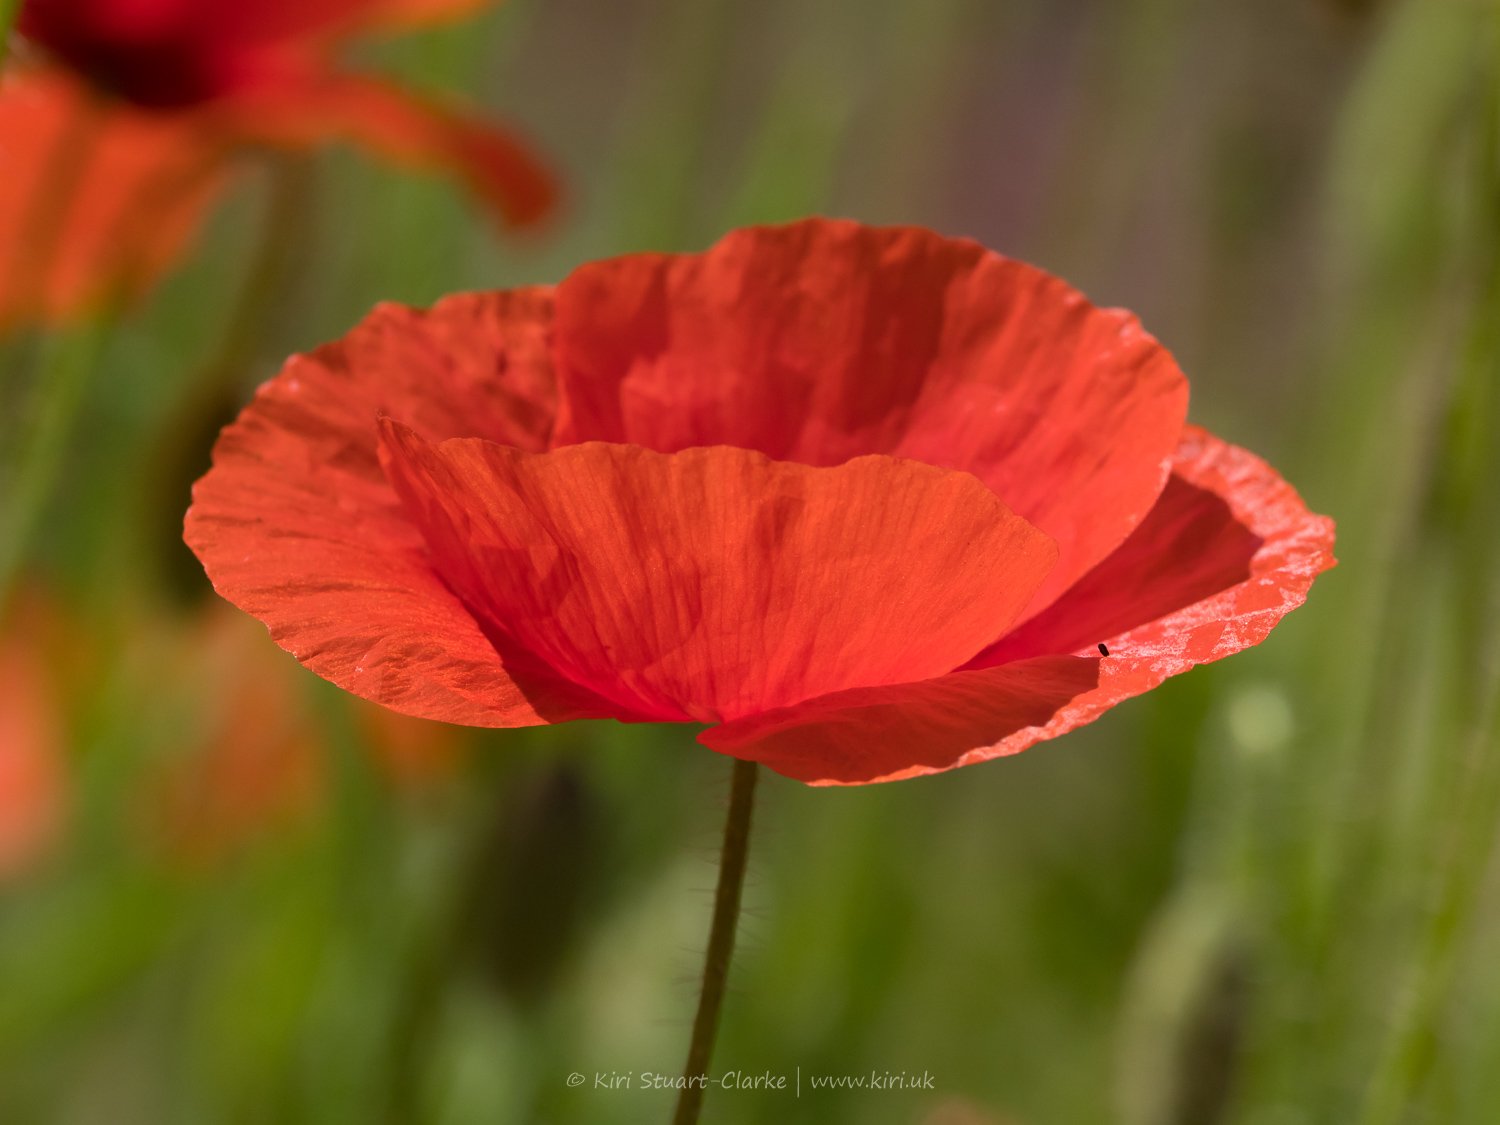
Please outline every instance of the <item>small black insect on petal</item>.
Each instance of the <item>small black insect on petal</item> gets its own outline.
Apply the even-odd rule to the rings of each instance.
[[[1107,647],[1104,643],[1100,642],[1097,647],[1102,656],[1109,656],[1109,651]]]

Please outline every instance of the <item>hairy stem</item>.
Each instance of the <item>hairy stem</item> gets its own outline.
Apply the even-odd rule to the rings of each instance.
[[[673,1125],[694,1125],[699,1120],[704,1094],[705,1081],[717,1031],[735,939],[747,863],[754,794],[758,774],[757,763],[736,759],[733,768],[730,801],[720,858],[720,867],[700,997]]]

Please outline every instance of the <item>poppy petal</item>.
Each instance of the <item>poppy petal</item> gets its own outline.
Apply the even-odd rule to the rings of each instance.
[[[1081,582],[1076,603],[1071,592],[1042,617],[953,676],[866,692],[848,692],[707,730],[698,739],[715,750],[764,762],[779,772],[812,783],[861,783],[934,772],[1014,753],[1092,721],[1108,709],[1198,664],[1210,662],[1261,642],[1283,616],[1302,603],[1315,576],[1332,565],[1333,521],[1310,513],[1292,488],[1258,457],[1191,426],[1178,449],[1173,470],[1180,483],[1162,494],[1165,504],[1118,553]],[[1065,650],[1086,649],[1106,640],[1110,656],[1034,655],[1050,642]],[[1037,705],[1018,722],[1018,700],[1035,684]],[[1116,581],[1122,583],[1113,601],[1105,595]],[[1139,618],[1174,606],[1152,621]],[[1184,578],[1175,577],[1179,559],[1185,564]]]
[[[524,140],[498,124],[480,120],[446,104],[414,94],[388,82],[362,76],[310,70],[244,92],[220,106],[234,132],[256,142],[297,150],[314,148],[336,139],[361,145],[379,156],[402,164],[452,173],[507,225],[518,227],[540,222],[554,207],[558,194],[557,182]]]
[[[130,299],[144,292],[179,260],[226,180],[225,152],[201,129],[201,121],[192,114],[150,114],[98,99],[64,71],[47,69],[10,72],[0,79],[0,243],[10,248],[10,265],[0,273],[0,329],[31,321],[58,322],[88,314],[113,301]]]
[[[965,670],[919,682],[839,692],[795,706],[716,726],[700,733],[698,741],[716,751],[762,763],[780,774],[812,784],[860,784],[903,779],[942,771],[1018,750],[1043,736],[1038,733],[1099,687],[1100,659],[1054,655],[983,670]],[[1012,739],[1021,745],[997,751],[994,744],[1008,747]]]
[[[384,305],[343,341],[290,361],[220,437],[210,472],[196,484],[184,534],[220,594],[269,625],[273,638],[317,674],[365,698],[409,715],[480,726],[527,725],[598,713],[576,691],[541,672],[523,674],[502,659],[469,612],[430,567],[421,535],[408,522],[377,461],[376,417],[383,412],[404,419],[433,440],[470,432],[536,448],[544,446],[550,421],[551,372],[544,352],[551,296],[545,289],[451,297],[427,312]]]
[[[881,456],[860,457],[836,468],[814,468],[731,447],[698,448],[667,456],[635,446],[590,442],[538,455],[473,438],[429,444],[403,426],[384,420],[381,447],[387,474],[426,537],[436,570],[492,627],[565,677],[643,717],[718,722],[844,688],[923,678],[956,668],[1016,616],[1056,559],[1052,543],[971,476]]]
[[[1187,427],[1173,462],[1173,474],[1157,505],[1130,538],[1041,615],[1030,620],[971,662],[972,667],[993,666],[1038,655],[1090,651],[1103,642],[1113,657],[1181,660],[1192,653],[1191,663],[1203,663],[1260,642],[1278,618],[1302,603],[1315,575],[1333,565],[1333,520],[1309,513],[1297,493],[1262,460],[1198,427]]]
[[[914,228],[872,228],[845,221],[810,220],[786,226],[737,231],[701,255],[633,255],[584,266],[558,287],[557,360],[562,397],[555,443],[598,440],[636,443],[664,451],[721,443],[756,449],[780,459],[830,466],[862,453],[886,453],[971,472],[1059,544],[1060,560],[1026,612],[1032,616],[1120,544],[1151,507],[1162,487],[1186,411],[1187,384],[1172,358],[1127,312],[1098,309],[1058,278],[970,243]]]

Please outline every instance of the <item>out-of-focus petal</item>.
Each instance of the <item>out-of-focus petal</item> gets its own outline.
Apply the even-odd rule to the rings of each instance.
[[[139,796],[142,825],[164,857],[191,868],[213,868],[245,846],[303,823],[327,809],[331,796],[329,727],[304,692],[299,665],[267,641],[257,622],[226,603],[215,601],[187,620],[172,623],[154,638],[148,630],[140,656],[162,677],[192,688],[193,705],[182,710],[168,754],[154,765]],[[461,728],[412,718],[357,700],[350,714],[360,747],[370,755],[370,765],[398,788],[418,792],[455,772]]]
[[[865,692],[851,691],[704,731],[699,741],[724,752],[765,762],[778,771],[809,782],[852,783],[910,777],[1009,754],[1093,721],[1106,710],[1198,664],[1210,662],[1260,643],[1283,616],[1302,603],[1315,576],[1332,565],[1333,521],[1309,512],[1294,490],[1260,459],[1197,428],[1188,428],[1175,457],[1173,487],[1131,540],[1070,592],[1049,611],[958,673],[941,679]],[[1022,724],[1015,719],[1037,670],[1047,671]],[[1109,657],[1038,654],[1087,650],[1106,641]]]
[[[552,300],[547,290],[450,297],[427,312],[391,305],[381,307],[343,341],[290,361],[221,436],[215,448],[212,470],[196,484],[184,534],[220,594],[269,625],[273,638],[314,672],[358,695],[406,714],[477,726],[524,726],[594,713],[545,674],[525,675],[504,661],[464,605],[428,564],[426,547],[384,477],[376,453],[376,419],[382,413],[400,419],[431,440],[476,433],[510,444],[541,449],[551,424],[552,376],[545,349]]]
[[[363,31],[403,31],[469,14],[480,4],[472,0],[126,0],[26,0],[17,19],[17,33],[99,87],[138,105],[159,108],[199,106],[256,86],[296,81],[301,72],[326,66],[337,41]]]
[[[246,61],[246,42],[213,37],[212,17],[237,5],[199,3],[195,0],[27,0],[21,6],[16,25],[17,34],[99,90],[135,105],[160,109],[189,107],[206,101],[239,81]]]
[[[0,243],[6,247],[6,268],[0,272],[0,328],[37,320],[56,322],[84,315],[108,302],[139,296],[180,258],[226,179],[225,152],[193,114],[151,114],[97,98],[64,72],[20,70],[0,78]]]
[[[382,460],[413,521],[423,528],[435,567],[476,612],[563,676],[625,707],[625,716],[704,721],[731,719],[855,685],[888,684],[935,675],[958,666],[1013,620],[1055,561],[1054,545],[973,477],[909,461],[868,455],[831,469],[771,460],[756,452],[720,446],[664,455],[639,447],[592,442],[537,455],[473,438],[430,444],[389,420],[383,424]]]
[[[459,771],[464,749],[463,730],[451,725],[414,719],[375,705],[361,702],[356,705],[353,718],[362,743],[388,780],[398,789],[416,791],[453,777]]]
[[[203,614],[193,617],[161,657],[171,677],[199,687],[196,712],[184,726],[174,755],[160,762],[160,771],[143,793],[146,827],[173,860],[191,866],[212,866],[258,837],[303,820],[326,799],[328,757],[319,726],[298,689],[298,667],[268,643],[255,623],[223,603],[211,603]]]
[[[759,450],[777,458],[827,466],[870,451],[971,471],[1059,544],[1059,563],[1027,608],[1032,616],[1123,541],[1161,492],[1186,410],[1187,384],[1170,355],[1126,312],[1098,309],[1060,279],[965,240],[946,239],[917,228],[871,228],[844,221],[810,220],[786,226],[736,231],[702,255],[635,255],[586,265],[558,287],[557,351],[562,400],[555,443],[597,440],[631,442],[666,451],[720,442]]]
[[[219,109],[231,131],[247,139],[274,146],[298,149],[313,148],[337,139],[358,144],[383,157],[404,164],[453,174],[488,208],[506,224],[520,227],[538,222],[552,210],[558,195],[557,182],[525,141],[509,129],[432,98],[420,96],[388,82],[356,75],[308,70],[277,84],[261,86],[225,102]]]
[[[475,5],[469,0],[302,0],[46,0],[25,0],[19,24],[23,32],[49,42],[47,31],[75,29],[76,34],[121,44],[178,41],[230,49],[242,49],[395,21],[408,24],[433,21]]]
[[[382,0],[155,0],[24,0],[16,24],[22,34],[53,49],[70,38],[79,43],[130,45],[173,42],[212,45],[262,43],[294,37],[325,26],[348,23],[360,13],[385,7]]]

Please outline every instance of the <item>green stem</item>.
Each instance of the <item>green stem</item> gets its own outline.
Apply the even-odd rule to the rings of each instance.
[[[687,1060],[683,1072],[684,1081],[672,1125],[694,1125],[699,1119],[704,1093],[705,1079],[714,1044],[731,961],[747,863],[754,794],[758,775],[756,763],[737,759],[733,768],[730,802],[725,827],[711,928],[700,996]]]
[[[462,919],[465,904],[457,903],[452,906],[442,926],[420,939],[413,955],[409,975],[401,983],[390,1028],[383,1108],[386,1125],[407,1125],[420,1119],[424,1080],[433,1038],[440,1025],[455,960],[460,956],[454,919]]]
[[[314,181],[314,162],[303,156],[277,154],[270,162],[262,236],[243,281],[240,296],[222,337],[209,379],[222,387],[238,380],[263,356],[268,338],[274,338],[282,329],[295,276],[304,263],[314,233],[310,200]]]
[[[15,464],[9,467],[12,478],[4,512],[0,514],[0,617],[4,612],[32,535],[63,462],[74,419],[81,404],[90,375],[98,361],[109,332],[108,324],[95,322],[50,337],[41,367],[38,399],[30,418],[30,430]]]
[[[1443,806],[1448,819],[1441,865],[1427,874],[1436,891],[1418,956],[1412,959],[1405,1008],[1394,1023],[1384,1064],[1371,1079],[1363,1121],[1368,1125],[1389,1125],[1406,1119],[1431,1088],[1452,1006],[1460,1000],[1462,959],[1482,917],[1495,848],[1495,825],[1500,816],[1500,772],[1493,749],[1500,744],[1500,647],[1494,640],[1500,588],[1494,581],[1493,520],[1497,459],[1488,438],[1500,420],[1500,401],[1493,393],[1500,348],[1491,313],[1500,298],[1500,100],[1491,95],[1483,118],[1485,143],[1480,151],[1484,244],[1492,248],[1474,305],[1474,321],[1462,375],[1448,406],[1450,417],[1463,425],[1453,429],[1431,474],[1442,506],[1430,514],[1421,540],[1445,545],[1454,572],[1452,620],[1463,627],[1457,643],[1462,680],[1452,697],[1460,713],[1472,716],[1450,799]]]
[[[213,352],[174,407],[159,423],[134,526],[144,539],[139,548],[156,562],[163,588],[190,603],[208,590],[201,565],[182,541],[182,513],[190,498],[189,482],[199,477],[208,465],[210,447],[223,426],[230,422],[243,404],[249,383],[274,355],[297,307],[298,280],[313,242],[311,197],[314,184],[312,163],[302,156],[280,156],[267,163],[258,234],[240,278],[234,303],[218,335]]]
[[[32,534],[58,474],[91,370],[99,360],[113,315],[112,306],[80,327],[58,330],[47,339],[24,412],[21,432],[15,439],[17,454],[3,466],[9,477],[4,504],[0,511],[0,617],[4,614]],[[31,302],[23,301],[23,312],[46,318],[51,274],[69,215],[83,184],[102,120],[98,105],[89,102],[70,120],[49,156],[39,196],[27,202],[27,227],[18,243],[21,283],[32,287]],[[9,18],[0,21],[8,36]]]

